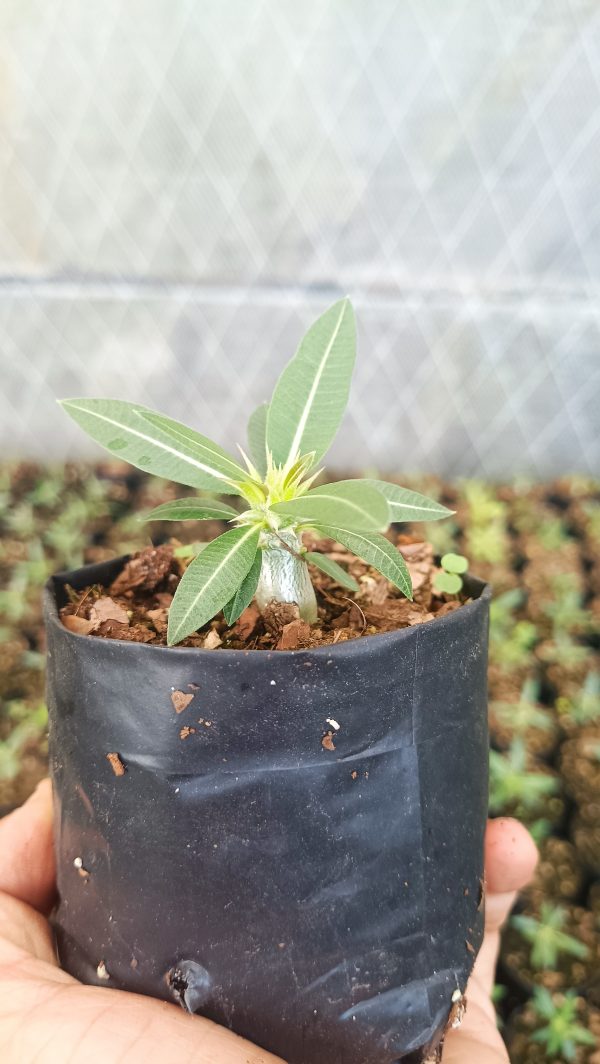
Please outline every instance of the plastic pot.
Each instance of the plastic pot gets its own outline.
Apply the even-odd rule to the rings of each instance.
[[[65,602],[64,585],[109,584],[124,564],[120,559],[54,577],[46,589],[51,766],[55,786],[59,901],[54,921],[61,964],[79,980],[173,1000],[226,1026],[293,1064],[385,1064],[422,1061],[442,1037],[456,989],[463,991],[482,937],[483,838],[487,806],[487,735],[486,668],[489,589],[475,579],[469,583],[476,600],[438,620],[410,628],[319,649],[282,652],[177,649],[75,635],[61,625],[56,608]],[[182,712],[176,713],[171,695],[177,690],[195,696]]]

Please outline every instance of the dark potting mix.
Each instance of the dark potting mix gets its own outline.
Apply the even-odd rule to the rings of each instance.
[[[454,596],[435,589],[434,580],[440,572],[432,545],[410,535],[395,535],[393,539],[406,562],[412,581],[414,599],[410,601],[382,575],[333,540],[319,539],[318,549],[346,569],[359,585],[359,593],[346,591],[333,579],[313,565],[308,566],[318,600],[318,619],[313,625],[300,618],[298,607],[293,603],[272,602],[262,614],[255,603],[251,603],[232,626],[228,626],[222,613],[181,642],[181,646],[209,649],[295,650],[325,646],[434,621],[459,608],[469,598],[464,592]],[[176,589],[194,554],[176,542],[155,547],[151,546],[133,554],[124,564],[122,571],[107,588],[96,584],[79,591],[68,590],[70,601],[59,611],[63,624],[77,634],[167,646],[167,615]],[[317,548],[304,536],[311,550]]]

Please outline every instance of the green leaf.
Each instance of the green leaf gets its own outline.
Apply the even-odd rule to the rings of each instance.
[[[208,446],[199,446],[198,441],[205,438],[198,437],[193,441],[167,433],[155,423],[150,430],[148,418],[161,416],[141,406],[120,400],[79,398],[61,401],[63,408],[92,438],[118,457],[145,471],[191,487],[211,490],[226,494],[239,494],[238,488],[229,483],[222,467],[219,458],[224,456],[235,470],[237,480],[241,471],[227,455],[209,441],[205,441]]]
[[[225,619],[229,626],[233,625],[253,599],[257,588],[262,566],[262,550],[258,549],[255,558],[247,575],[234,596],[223,608]]]
[[[380,480],[371,480],[370,483],[382,493],[390,505],[390,521],[395,522],[422,521],[434,521],[451,516],[454,512],[440,503],[425,496],[420,493]]]
[[[444,555],[441,559],[441,566],[447,573],[454,574],[460,574],[465,573],[468,569],[468,559],[461,555],[450,552]]]
[[[141,414],[142,418],[149,422],[176,445],[188,448],[205,466],[206,471],[212,476],[223,482],[231,481],[235,487],[236,482],[247,480],[246,470],[218,445],[189,427],[157,412],[144,410]],[[227,493],[222,486],[219,490]]]
[[[459,575],[455,573],[450,573],[442,571],[435,574],[433,582],[435,589],[443,593],[450,594],[457,594],[461,589],[463,585],[463,581]]]
[[[319,523],[318,530],[327,536],[339,542],[378,571],[397,587],[411,600],[413,596],[411,578],[404,559],[398,550],[383,536],[377,533],[357,532],[331,525],[327,526]]]
[[[220,520],[228,520],[239,515],[233,508],[216,500],[204,500],[194,497],[177,499],[160,505],[141,517],[145,521],[157,521],[161,520],[172,521],[203,520],[215,519]]]
[[[260,533],[258,528],[245,526],[227,531],[209,544],[187,568],[180,582],[169,610],[168,629],[168,644],[173,645],[197,630],[215,615],[235,594],[247,575],[255,559]]]
[[[317,319],[303,338],[296,353],[279,378],[268,410],[266,441],[276,463],[286,465],[300,456],[315,451],[314,464],[318,463],[329,447],[338,429],[347,403],[356,349],[355,321],[352,306],[347,298],[336,303]]]
[[[274,512],[307,523],[319,523],[324,522],[339,525],[349,529],[372,530],[386,529],[390,521],[388,504],[384,497],[365,480],[349,480],[320,486],[295,499],[275,504],[270,507]]]
[[[306,552],[304,556],[305,560],[311,563],[343,587],[354,592],[360,591],[359,584],[345,569],[327,555],[319,552]]]
[[[269,404],[265,402],[256,408],[250,417],[247,428],[247,434],[250,456],[258,472],[264,477],[267,471],[267,460],[266,433]]]

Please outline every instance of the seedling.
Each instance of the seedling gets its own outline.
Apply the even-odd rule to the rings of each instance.
[[[313,623],[317,617],[317,604],[308,569],[309,562],[326,572],[348,590],[357,591],[359,586],[347,571],[321,553],[307,551],[301,539],[306,529],[335,540],[376,569],[407,597],[412,598],[411,578],[402,556],[383,534],[392,521],[434,521],[452,513],[446,507],[418,493],[375,479],[349,480],[315,486],[322,459],[337,432],[347,402],[355,356],[355,322],[350,300],[342,299],[327,310],[311,327],[279,379],[270,402],[262,404],[251,416],[248,427],[249,458],[240,448],[241,462],[195,430],[135,403],[106,399],[71,399],[63,402],[64,409],[98,442],[112,453],[143,470],[208,493],[165,503],[146,514],[146,520],[225,520],[232,528],[216,538],[187,566],[169,610],[168,644],[176,644],[205,624],[222,609],[228,624],[233,624],[254,597],[261,611],[272,601],[297,603],[302,618]],[[218,497],[224,495],[243,501],[241,511]]]
[[[568,1062],[575,1061],[577,1052],[577,1046],[596,1046],[596,1037],[579,1023],[577,1017],[579,999],[574,991],[569,991],[563,995],[552,995],[546,988],[536,987],[531,1004],[532,1008],[539,1018],[547,1022],[532,1034],[533,1041],[544,1046],[547,1057],[559,1057]]]
[[[490,706],[498,723],[505,727],[510,728],[514,734],[523,735],[530,729],[538,729],[542,731],[551,731],[555,725],[552,716],[539,703],[539,681],[533,678],[528,678],[524,681],[518,703],[502,702],[491,702]]]
[[[492,489],[478,481],[466,481],[463,489],[469,512],[469,527],[466,533],[466,542],[469,554],[474,559],[492,564],[501,564],[506,560],[508,544],[505,518],[507,505],[496,497]]]
[[[22,702],[13,702],[8,705],[7,716],[17,721],[7,738],[0,741],[0,781],[10,781],[17,776],[21,768],[22,751],[27,742],[38,737],[45,729],[47,725],[47,710],[43,704],[31,710]]]
[[[586,531],[589,538],[600,544],[600,503],[594,500],[587,500],[582,503],[582,508],[585,514],[586,520]]]
[[[573,699],[561,696],[557,700],[557,708],[559,713],[578,725],[583,725],[596,722],[600,717],[600,673],[596,671],[590,671],[587,675],[582,688]]]
[[[563,634],[583,634],[591,628],[591,620],[589,612],[583,607],[583,597],[578,576],[572,573],[561,573],[553,576],[551,581],[552,599],[543,604],[543,611],[552,621],[554,639],[559,640]]]
[[[459,593],[463,586],[462,574],[466,572],[469,564],[467,558],[461,555],[451,552],[443,555],[440,562],[441,568],[436,574],[433,583],[435,589],[442,593],[454,595]]]
[[[567,543],[573,541],[569,534],[564,521],[559,517],[547,518],[535,526],[535,532],[538,540],[544,549],[551,553],[559,550]]]
[[[531,651],[537,641],[538,636],[536,626],[530,621],[516,618],[515,614],[524,602],[523,592],[519,589],[511,589],[492,601],[490,611],[490,657],[492,662],[508,670],[523,665],[528,665],[531,660]]]
[[[494,750],[490,750],[490,806],[494,812],[501,812],[511,808],[517,808],[524,812],[534,812],[539,809],[544,799],[556,793],[558,786],[558,782],[555,777],[544,773],[529,771],[526,748],[521,738],[515,738],[507,754],[503,755]]]
[[[531,946],[530,963],[535,970],[555,970],[560,956],[564,954],[584,961],[590,954],[587,946],[563,930],[566,918],[566,910],[561,906],[554,906],[548,902],[541,902],[539,918],[526,915],[516,915],[511,918],[511,923]]]

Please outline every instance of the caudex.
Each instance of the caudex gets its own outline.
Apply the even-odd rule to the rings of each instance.
[[[259,405],[250,418],[247,432],[250,457],[240,448],[241,462],[194,429],[137,404],[111,399],[69,399],[61,402],[65,410],[92,437],[112,453],[143,470],[196,489],[204,493],[163,504],[146,515],[146,521],[224,519],[232,528],[204,546],[184,572],[169,610],[168,644],[177,644],[222,610],[231,625],[254,598],[262,611],[272,600],[297,603],[302,618],[311,623],[317,619],[317,605],[307,563],[312,563],[349,590],[358,591],[358,585],[346,570],[322,553],[307,550],[301,539],[306,530],[334,539],[385,576],[409,598],[413,598],[410,575],[401,554],[383,534],[392,521],[439,520],[452,512],[436,501],[392,483],[370,479],[346,480],[314,486],[322,471],[319,464],[336,435],[347,403],[356,350],[355,318],[348,298],[336,302],[314,322],[279,378],[270,402]],[[243,505],[238,509],[216,496],[235,496]]]

